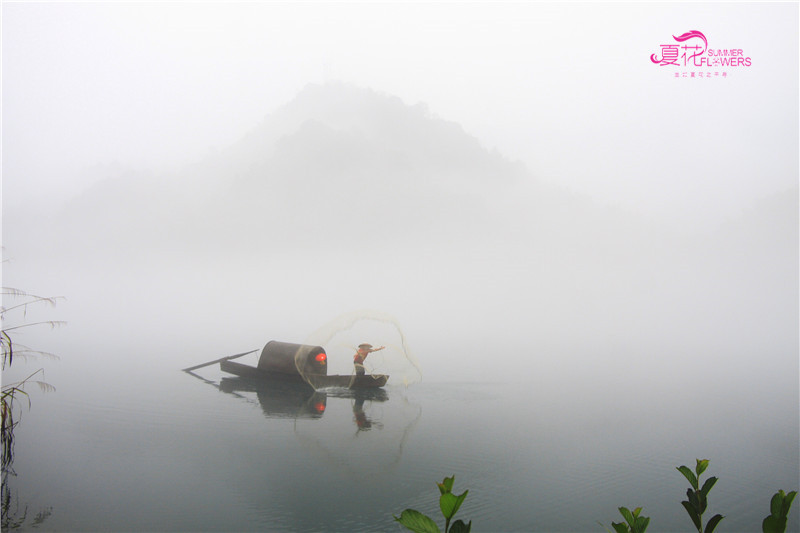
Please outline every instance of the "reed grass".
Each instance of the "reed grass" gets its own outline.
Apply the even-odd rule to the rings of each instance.
[[[28,506],[20,506],[18,499],[13,498],[9,485],[8,477],[17,475],[13,468],[15,440],[14,433],[21,420],[22,412],[21,402],[31,408],[31,398],[25,386],[36,385],[43,392],[55,391],[55,387],[43,380],[44,368],[39,368],[20,381],[2,384],[0,395],[0,429],[2,442],[0,464],[2,472],[2,493],[0,500],[2,530],[18,529],[26,526],[28,518]],[[6,370],[20,357],[25,360],[34,357],[58,358],[54,354],[36,350],[15,341],[14,335],[24,329],[40,326],[48,326],[52,329],[66,323],[62,321],[43,321],[27,322],[28,309],[36,304],[55,306],[60,297],[41,297],[18,289],[2,287],[3,304],[10,299],[17,302],[13,305],[0,307],[0,351],[2,355],[2,370]],[[50,515],[51,509],[45,509],[34,516],[30,525],[35,528]],[[11,313],[20,321],[15,324],[8,325],[8,320]]]

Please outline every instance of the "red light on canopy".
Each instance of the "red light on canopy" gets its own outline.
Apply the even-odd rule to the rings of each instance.
[[[318,353],[315,357],[315,360],[320,363],[324,363],[326,360],[326,354],[322,353]]]
[[[317,412],[321,412],[325,411],[326,407],[325,404],[321,402],[318,402],[314,404],[314,408]]]

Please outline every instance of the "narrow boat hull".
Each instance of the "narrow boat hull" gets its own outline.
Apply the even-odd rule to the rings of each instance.
[[[291,374],[269,371],[232,361],[220,361],[220,367],[222,371],[249,379],[268,381],[281,381],[307,384],[315,389],[328,388],[368,389],[384,387],[389,376],[381,374],[369,375],[340,375],[306,374],[305,379],[299,374]]]

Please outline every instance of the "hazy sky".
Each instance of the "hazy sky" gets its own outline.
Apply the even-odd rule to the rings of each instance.
[[[397,95],[408,104],[426,103],[433,114],[460,123],[487,147],[524,162],[536,176],[614,203],[682,221],[735,212],[758,197],[796,185],[798,160],[798,3],[620,4],[586,3],[235,3],[28,3],[2,2],[3,195],[6,206],[71,192],[103,174],[86,169],[111,163],[158,171],[187,162],[234,142],[309,83],[337,80]],[[726,77],[676,79],[673,74],[697,69],[653,65],[649,57],[675,36],[693,30],[704,32],[710,49],[740,49],[753,62],[749,68],[728,68]]]

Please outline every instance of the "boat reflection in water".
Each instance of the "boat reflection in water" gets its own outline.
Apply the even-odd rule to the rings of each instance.
[[[327,405],[327,395],[322,392],[317,392],[306,386],[278,380],[270,381],[261,380],[257,381],[240,378],[230,378],[224,377],[220,380],[219,389],[224,392],[236,394],[244,392],[255,393],[265,415],[270,418],[319,418],[323,416]]]
[[[238,393],[254,393],[265,415],[269,418],[288,418],[319,419],[325,414],[329,398],[343,399],[352,401],[353,418],[359,431],[368,430],[374,427],[383,427],[380,423],[374,422],[364,410],[364,402],[385,402],[390,399],[385,389],[329,389],[315,390],[302,383],[288,382],[280,379],[270,380],[252,380],[238,377],[234,378],[223,377],[219,384],[219,389],[224,392],[244,396]]]
[[[357,481],[367,483],[374,478],[376,472],[389,472],[399,465],[407,439],[420,419],[423,410],[401,390],[392,391],[392,396],[383,388],[362,389],[330,388],[315,390],[303,382],[294,382],[283,379],[250,379],[243,377],[222,377],[217,383],[190,372],[195,377],[225,393],[230,394],[248,403],[258,404],[267,419],[278,422],[282,420],[291,421],[291,433],[305,449],[304,461],[317,461],[317,467],[324,467],[325,475],[336,477],[338,483]],[[275,429],[283,432],[288,427],[279,423]]]

